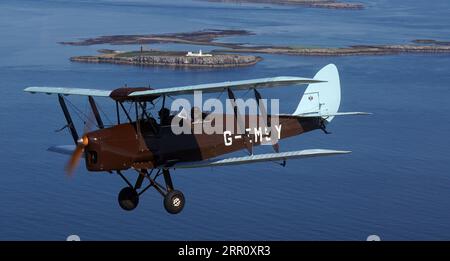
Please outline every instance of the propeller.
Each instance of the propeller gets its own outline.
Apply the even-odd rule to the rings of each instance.
[[[76,148],[72,155],[71,156],[65,168],[67,176],[72,176],[76,167],[77,167],[82,156],[84,151],[84,149],[89,143],[89,138],[87,134],[91,131],[92,125],[94,121],[94,115],[91,110],[91,112],[89,115],[88,119],[85,123],[82,137],[77,141]]]
[[[72,176],[74,171],[78,165],[84,151],[84,148],[88,145],[89,141],[87,135],[83,135],[83,137],[78,140],[76,148],[68,162],[65,169],[68,176]]]

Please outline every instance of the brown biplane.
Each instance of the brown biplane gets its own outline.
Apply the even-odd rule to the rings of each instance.
[[[278,140],[318,129],[328,133],[326,126],[335,116],[368,114],[361,112],[338,112],[341,96],[339,75],[335,65],[331,64],[321,69],[313,78],[291,77],[286,76],[157,89],[123,87],[111,91],[105,90],[52,87],[28,87],[24,91],[34,93],[57,94],[59,102],[75,145],[54,146],[49,148],[50,151],[71,155],[67,168],[68,175],[73,172],[80,158],[84,158],[87,170],[97,172],[117,173],[128,185],[119,192],[118,198],[119,204],[124,210],[132,210],[137,207],[141,195],[148,189],[152,187],[162,195],[165,209],[172,214],[180,213],[185,204],[185,197],[181,191],[174,189],[170,170],[181,168],[211,167],[269,161],[279,161],[284,167],[286,160],[349,153],[350,151],[315,149],[281,152],[278,145]],[[166,108],[166,97],[191,94],[199,91],[205,93],[226,92],[233,109],[232,113],[206,113],[196,108],[191,108],[191,113],[187,113],[184,109],[175,114]],[[269,114],[257,89],[284,86],[302,85],[309,84],[301,97],[297,110],[292,114]],[[92,120],[99,129],[92,131],[86,131],[80,136],[77,131],[66,103],[66,95],[78,95],[87,96],[91,109]],[[240,90],[254,90],[258,111],[256,115],[240,115],[234,92]],[[106,126],[103,122],[98,106],[93,97],[107,97],[113,100],[116,106],[117,124]],[[220,119],[222,132],[212,133],[174,133],[173,129],[175,125],[188,125],[188,129],[211,122],[206,119]],[[268,143],[273,147],[274,153],[253,154],[253,146]],[[159,117],[154,117],[146,107],[157,99],[162,99],[162,105],[158,113]],[[238,157],[220,158],[218,156],[245,149],[249,155]],[[137,179],[132,184],[122,171],[132,169],[137,172]],[[162,175],[165,184],[161,184],[156,178]],[[134,109],[127,110],[125,104]],[[175,119],[181,120],[174,125]],[[149,183],[144,186],[145,179]]]

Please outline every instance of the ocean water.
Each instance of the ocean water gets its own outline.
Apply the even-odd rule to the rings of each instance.
[[[252,30],[256,35],[226,38],[221,40],[260,44],[279,44],[321,46],[343,46],[357,44],[406,43],[418,37],[450,41],[450,4],[446,1],[365,1],[367,8],[361,11],[348,11],[265,5],[235,5],[190,1],[111,0],[107,1],[19,1],[1,0],[0,5],[0,161],[0,189],[2,196],[0,203],[0,240],[64,240],[68,235],[75,234],[86,240],[363,240],[369,235],[376,234],[383,240],[450,240],[450,174],[449,161],[450,105],[450,55],[413,54],[409,55],[334,57],[301,57],[278,55],[263,55],[264,61],[252,67],[220,69],[184,69],[132,67],[115,65],[71,63],[68,58],[75,55],[94,54],[97,49],[111,46],[63,46],[56,42],[103,35],[118,34],[181,32],[211,28]],[[111,89],[127,84],[161,87],[282,75],[312,76],[327,63],[335,63],[340,70],[342,89],[341,111],[373,111],[373,116],[336,118],[329,126],[332,136],[318,131],[281,141],[282,151],[315,148],[342,149],[354,151],[349,155],[291,161],[284,168],[269,162],[243,166],[173,171],[174,185],[184,192],[187,199],[185,208],[179,216],[165,213],[160,195],[151,189],[144,194],[137,209],[132,212],[123,212],[117,204],[117,193],[124,185],[119,176],[100,173],[88,173],[81,164],[72,179],[65,176],[64,167],[68,157],[46,151],[49,146],[71,143],[68,131],[53,132],[65,123],[55,96],[33,95],[22,92],[24,87],[33,85],[84,87]],[[290,113],[295,109],[302,94],[302,88],[262,90],[263,96],[282,99],[281,112]],[[197,49],[197,47],[171,45],[155,45],[165,49]],[[72,102],[86,109],[86,100],[72,97]],[[112,110],[111,102],[101,101],[102,108]],[[122,49],[134,48],[138,46],[113,46]]]

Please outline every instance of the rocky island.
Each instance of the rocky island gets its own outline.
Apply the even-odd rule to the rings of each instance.
[[[440,45],[450,45],[450,41],[441,41],[430,39],[417,39],[412,42],[419,44],[423,44]]]
[[[335,0],[201,0],[204,1],[212,2],[235,3],[245,3],[266,4],[289,5],[294,5],[308,7],[317,8],[340,9],[351,9],[355,10],[363,9],[364,5],[360,3],[346,2],[342,2]]]
[[[181,33],[161,34],[127,35],[119,35],[103,36],[76,41],[68,42],[62,42],[60,44],[79,45],[111,44],[115,45],[138,44],[165,43],[177,43],[197,45],[215,46],[223,48],[212,51],[213,57],[200,59],[181,57],[182,53],[169,52],[164,55],[156,55],[155,51],[146,55],[139,55],[134,52],[111,56],[92,56],[72,57],[73,61],[106,62],[140,64],[142,59],[149,64],[160,64],[161,59],[172,62],[162,62],[161,65],[166,64],[206,64],[211,67],[217,62],[219,67],[230,66],[250,65],[258,62],[262,58],[254,56],[233,56],[229,53],[252,53],[277,54],[307,56],[337,56],[360,55],[383,55],[407,53],[422,53],[437,54],[450,53],[450,42],[433,40],[433,39],[415,39],[411,43],[401,44],[375,45],[356,45],[345,47],[314,47],[292,46],[268,45],[251,45],[243,43],[217,42],[216,40],[222,37],[251,35],[253,33],[245,30],[220,30],[210,29],[198,31]],[[178,59],[174,58],[178,55]]]
[[[215,42],[216,39],[231,36],[237,36],[252,35],[251,31],[243,30],[225,30],[208,29],[199,31],[189,32],[158,34],[128,35],[115,35],[103,36],[75,41],[60,42],[59,44],[79,46],[86,46],[100,44],[125,45],[132,44],[146,44],[169,43],[191,44],[196,45],[221,46],[222,47],[232,48],[236,46],[236,44]]]
[[[219,53],[222,51],[227,52],[250,53],[279,54],[305,56],[338,56],[361,55],[389,55],[407,53],[420,53],[437,54],[450,53],[450,45],[432,43],[424,45],[414,40],[412,44],[373,45],[357,45],[346,47],[338,47],[340,48],[330,47],[323,48],[317,47],[301,47],[279,46],[260,46],[238,47],[230,49],[216,50],[215,52]]]
[[[160,66],[183,67],[233,67],[253,65],[263,59],[257,56],[253,56],[233,54],[204,54],[200,51],[199,53],[185,52],[163,51],[154,50],[121,52],[112,50],[104,50],[98,50],[101,54],[94,56],[81,56],[71,57],[70,60],[74,62],[101,63],[124,64],[144,66]]]
[[[232,67],[253,65],[262,60],[261,57],[249,55],[241,55],[234,53],[230,54],[225,52],[210,54],[195,54],[188,55],[188,52],[162,51],[155,50],[139,51],[119,52],[112,50],[100,50],[101,54],[93,56],[81,56],[71,57],[70,60],[76,62],[101,63],[127,64],[145,66],[161,66],[184,67]],[[181,33],[153,34],[137,35],[115,35],[84,39],[79,41],[65,42],[59,42],[62,44],[67,45],[84,46],[100,44],[122,45],[137,44],[175,43],[186,44],[215,46],[229,48],[237,48],[241,44],[215,42],[215,40],[222,37],[232,36],[249,35],[253,33],[245,30],[221,30],[209,29],[200,31]]]

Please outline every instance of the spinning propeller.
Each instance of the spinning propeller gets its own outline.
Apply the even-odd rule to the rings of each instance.
[[[92,127],[92,123],[94,122],[94,116],[92,112],[91,112],[87,121],[85,122],[83,134],[82,136],[77,142],[76,148],[68,162],[65,168],[67,176],[72,176],[74,171],[78,165],[84,151],[84,149],[89,143],[89,139],[87,134],[91,131]]]

